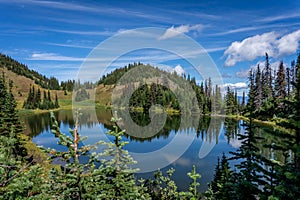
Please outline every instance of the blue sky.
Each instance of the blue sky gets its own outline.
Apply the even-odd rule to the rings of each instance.
[[[124,30],[147,27],[157,27],[164,28],[170,31],[174,30],[188,35],[205,48],[217,66],[223,77],[224,82],[238,88],[245,88],[247,71],[252,67],[263,61],[265,52],[269,53],[274,69],[282,59],[287,66],[299,54],[300,28],[300,1],[290,0],[279,0],[275,1],[267,0],[238,1],[234,0],[230,1],[219,0],[205,1],[143,1],[97,1],[93,0],[81,1],[59,1],[19,0],[0,0],[0,51],[12,57],[47,76],[55,76],[60,80],[73,79],[82,62],[99,43]],[[143,51],[143,57],[139,56],[142,62],[167,65],[174,68],[178,65],[182,66],[187,73],[191,73],[185,63],[177,59],[173,59],[168,56],[163,59],[160,53],[155,55],[155,51],[151,51],[148,55]],[[155,60],[159,55],[160,59]]]

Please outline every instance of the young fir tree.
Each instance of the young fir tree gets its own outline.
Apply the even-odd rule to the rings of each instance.
[[[145,189],[136,185],[135,180],[133,173],[139,170],[132,168],[132,165],[136,163],[128,153],[128,151],[123,149],[128,142],[122,141],[122,137],[126,131],[120,131],[116,123],[121,119],[117,117],[117,113],[114,113],[111,121],[115,124],[112,130],[106,133],[114,137],[114,142],[101,142],[99,143],[108,147],[99,155],[104,158],[100,160],[101,164],[99,168],[95,170],[94,174],[99,176],[97,178],[98,184],[94,187],[93,193],[100,199],[135,199],[139,198],[143,199],[148,197],[147,193],[141,193]]]
[[[187,173],[187,174],[192,180],[192,181],[189,188],[189,199],[194,200],[199,199],[198,187],[200,186],[200,183],[196,180],[201,178],[201,175],[196,171],[196,167],[197,166],[193,165],[192,171]]]
[[[52,199],[95,199],[96,197],[89,193],[90,180],[94,178],[90,176],[90,170],[93,169],[94,162],[96,162],[96,158],[95,154],[90,155],[88,152],[95,148],[95,145],[78,146],[87,138],[81,138],[78,132],[79,122],[79,117],[80,113],[76,110],[75,125],[73,130],[70,129],[70,136],[63,133],[60,130],[58,123],[55,118],[53,113],[51,111],[51,118],[52,126],[51,130],[59,139],[58,145],[59,144],[66,147],[68,149],[65,151],[57,151],[53,149],[46,149],[45,152],[49,153],[49,158],[51,161],[55,160],[59,160],[65,165],[61,167],[61,170],[54,168],[50,170],[47,180],[43,187],[44,194]],[[80,160],[83,156],[89,156],[89,162],[85,163],[81,163]]]

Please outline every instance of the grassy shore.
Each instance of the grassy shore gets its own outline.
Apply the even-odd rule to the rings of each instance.
[[[253,119],[253,122],[258,125],[268,128],[270,128],[274,130],[277,130],[286,133],[290,134],[295,132],[294,131],[290,129],[287,129],[277,124],[282,121],[289,121],[286,119],[272,119],[269,121],[265,121],[257,119]],[[224,117],[232,118],[238,120],[242,120],[248,122],[251,120],[248,117],[240,115],[224,115]]]

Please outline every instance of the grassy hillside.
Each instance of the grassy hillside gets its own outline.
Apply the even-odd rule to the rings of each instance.
[[[8,83],[8,79],[13,81],[13,94],[18,104],[18,105],[17,109],[21,109],[25,100],[26,100],[31,86],[33,86],[37,89],[40,88],[42,94],[44,90],[48,90],[41,87],[41,86],[37,84],[31,79],[21,75],[19,75],[5,68],[0,68],[0,72],[2,76],[3,72],[5,77]],[[64,91],[60,90],[51,90],[51,98],[54,99],[55,97],[56,92],[57,94],[59,99],[63,107],[67,103],[65,102],[70,102],[71,97],[71,93],[70,92],[66,95],[64,95]]]

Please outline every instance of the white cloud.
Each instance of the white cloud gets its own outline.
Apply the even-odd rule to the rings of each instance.
[[[288,55],[292,54],[296,52],[299,46],[300,34],[300,30],[296,31],[284,36],[278,40],[278,54],[281,55]]]
[[[247,38],[241,41],[235,41],[228,47],[224,53],[226,57],[225,66],[234,66],[237,62],[246,61],[244,60],[250,61],[256,59],[257,57],[264,56],[266,51],[270,55],[268,56],[276,58],[283,56],[292,54],[296,52],[299,47],[300,35],[300,30],[288,34],[280,37],[280,35],[274,32],[270,32],[259,35],[256,35],[252,37]]]
[[[177,65],[174,69],[174,73],[175,71],[178,75],[182,75],[186,73],[185,70],[180,66],[182,65]]]
[[[168,39],[184,33],[189,33],[187,32],[193,31],[200,32],[203,28],[204,26],[200,24],[196,24],[198,25],[192,25],[194,26],[188,25],[183,25],[176,27],[173,26],[167,29],[164,34],[160,37],[158,38],[161,40]]]
[[[237,90],[240,89],[247,89],[248,87],[247,83],[243,82],[239,82],[235,83],[226,83],[221,86],[221,88],[225,88],[229,87],[234,90],[237,89]]]

